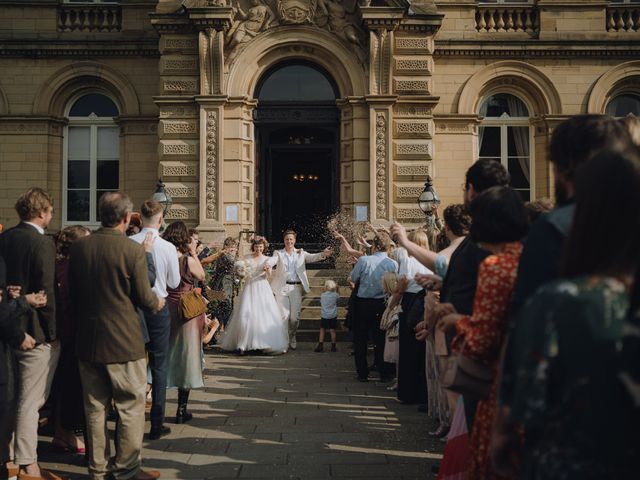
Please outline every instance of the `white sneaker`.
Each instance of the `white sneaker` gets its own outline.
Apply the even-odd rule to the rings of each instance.
[[[290,349],[292,350],[296,350],[297,346],[297,343],[295,338],[294,338],[290,340],[289,345]]]

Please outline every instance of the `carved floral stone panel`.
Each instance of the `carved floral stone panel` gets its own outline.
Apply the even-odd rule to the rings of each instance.
[[[387,167],[387,117],[385,113],[379,112],[376,114],[375,137],[375,162],[376,174],[375,178],[376,184],[376,218],[388,218],[388,213],[387,206],[388,202],[387,187],[387,180],[388,176]]]
[[[204,206],[206,213],[206,219],[211,220],[218,220],[218,188],[217,184],[218,180],[218,112],[214,110],[206,111],[206,150],[205,165],[206,171],[205,180],[205,197],[206,205]]]
[[[425,160],[430,160],[432,157],[432,146],[431,141],[404,141],[401,140],[394,142],[396,158],[413,158]]]
[[[433,171],[432,167],[431,162],[418,163],[403,165],[396,165],[396,177],[425,177],[428,175],[433,175]]]

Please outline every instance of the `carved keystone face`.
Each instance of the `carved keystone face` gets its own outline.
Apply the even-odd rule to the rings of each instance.
[[[286,21],[293,23],[300,23],[304,22],[309,12],[303,10],[298,7],[293,7],[284,11]]]
[[[312,23],[316,8],[317,0],[278,0],[278,9],[282,22],[291,24]]]

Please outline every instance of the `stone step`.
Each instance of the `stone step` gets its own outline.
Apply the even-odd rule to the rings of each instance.
[[[308,295],[303,298],[302,303],[302,307],[320,307],[321,305],[319,296],[310,296]],[[349,297],[340,297],[337,302],[338,307],[346,307],[348,304]]]
[[[319,333],[319,324],[317,329],[298,329],[296,337],[297,342],[317,342]],[[348,330],[343,330],[337,329],[336,334],[338,342],[346,342],[350,341],[349,334]],[[330,346],[331,341],[328,330],[325,334],[325,351],[327,348],[327,343]]]
[[[309,293],[306,294],[305,297],[318,297],[319,299],[320,294],[324,291],[323,288],[324,284],[321,286],[311,286]],[[348,298],[351,294],[351,288],[348,286],[338,286],[338,292],[341,297],[346,297]]]
[[[303,306],[300,313],[299,318],[302,319],[319,319],[321,312],[321,306]],[[338,318],[345,318],[346,314],[346,307],[338,307]]]
[[[316,331],[320,328],[321,324],[320,318],[299,318],[299,330],[312,330]],[[339,331],[344,323],[344,317],[338,317],[338,329]]]

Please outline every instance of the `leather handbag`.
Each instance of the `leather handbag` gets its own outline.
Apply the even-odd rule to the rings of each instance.
[[[445,367],[440,376],[440,382],[443,388],[465,395],[472,396],[481,399],[485,399],[489,397],[494,377],[494,371],[491,367],[464,355],[464,343],[459,353],[448,357],[446,363]]]
[[[195,289],[183,294],[180,298],[178,306],[178,310],[182,321],[186,322],[205,313],[207,309],[203,296]]]

